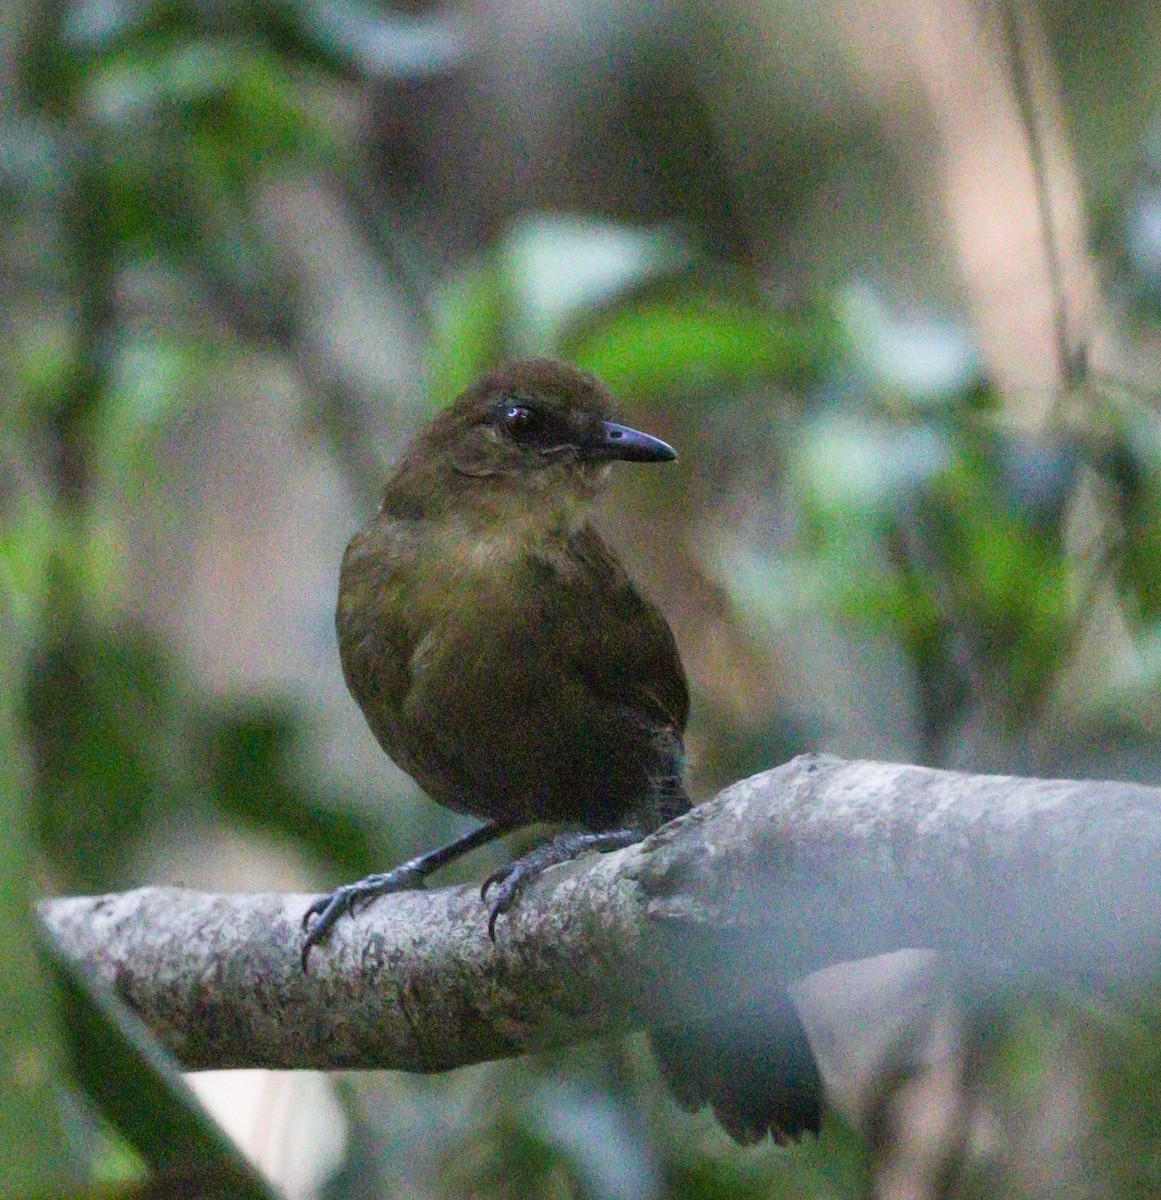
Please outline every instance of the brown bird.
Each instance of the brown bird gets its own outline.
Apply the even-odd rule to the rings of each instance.
[[[614,461],[665,462],[677,457],[667,443],[614,422],[612,396],[595,378],[556,361],[535,360],[504,364],[467,391],[416,436],[387,483],[382,509],[349,544],[343,561],[336,621],[345,679],[381,746],[436,802],[484,821],[463,838],[316,900],[307,913],[303,962],[342,915],[380,895],[417,886],[437,867],[518,827],[543,820],[572,827],[491,876],[483,886],[490,935],[529,878],[582,852],[627,846],[691,807],[683,780],[683,735],[690,709],[686,680],[673,636],[661,612],[636,589],[619,562],[585,518]],[[748,1141],[772,1128],[777,1136],[818,1128],[817,1088],[809,1101],[756,1098],[771,1087],[770,1070],[786,1077],[785,1055],[773,1047],[759,1074],[749,1069],[746,1095],[737,1096],[739,1042],[714,1031],[673,1028],[654,1032],[663,1071],[690,1108],[711,1102],[731,1134]],[[697,1071],[689,1071],[691,1036],[705,1050]],[[766,1054],[747,1040],[746,1055]]]

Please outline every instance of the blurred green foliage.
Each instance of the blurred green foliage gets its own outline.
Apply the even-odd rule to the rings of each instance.
[[[0,381],[0,804],[4,809],[0,935],[5,1087],[0,1088],[0,1193],[80,1194],[97,1181],[122,1191],[192,1163],[201,1186],[235,1195],[265,1192],[207,1125],[150,1040],[67,965],[44,971],[27,906],[34,883],[90,892],[127,886],[174,826],[227,828],[299,850],[337,880],[380,868],[406,849],[391,822],[305,766],[318,729],[310,698],[271,688],[224,696],[134,604],[132,564],[144,509],[177,545],[196,503],[171,493],[170,438],[198,426],[214,397],[251,385],[254,362],[296,365],[312,387],[300,425],[317,431],[340,476],[349,464],[342,431],[360,427],[342,384],[300,369],[311,340],[305,278],[266,213],[273,182],[306,177],[365,193],[379,168],[364,139],[376,88],[414,87],[463,63],[465,38],[455,23],[346,4],[89,3],[28,5],[14,26],[12,87],[0,106],[0,201],[5,279]],[[642,228],[600,218],[526,213],[450,264],[423,294],[425,401],[395,412],[402,425],[446,400],[505,354],[558,353],[601,375],[629,406],[651,407],[690,432],[691,456],[729,462],[712,487],[744,497],[752,540],[728,570],[704,554],[739,622],[785,631],[817,617],[897,647],[914,685],[917,759],[947,762],[964,723],[981,712],[1010,745],[1076,734],[1047,720],[1093,615],[1093,588],[1110,585],[1134,638],[1133,678],[1105,677],[1072,699],[1108,740],[1137,738],[1139,775],[1159,781],[1155,696],[1161,679],[1161,428],[1154,396],[1101,386],[1061,402],[1053,427],[1038,440],[1013,432],[962,331],[940,318],[906,322],[864,281],[784,301],[748,268],[669,221]],[[700,1125],[677,1116],[630,1051],[601,1046],[519,1065],[501,1079],[482,1119],[464,1120],[436,1158],[444,1195],[749,1197],[865,1195],[870,1187],[870,1149],[833,1119],[816,1145],[732,1155]],[[1115,1195],[1157,1194],[1159,1029],[1150,1009],[1122,1018],[1090,1010],[1045,1022],[1042,1005],[1019,1002],[980,1037],[1014,1112],[1059,1051],[1061,1027],[1082,1041],[1103,1142],[1092,1153]],[[722,729],[719,741],[768,747],[807,740],[785,712],[771,712],[763,730]],[[389,221],[367,233],[379,267],[403,292],[415,287]],[[1107,538],[1079,549],[1071,534],[1082,490],[1107,518]],[[642,1169],[636,1185],[609,1172],[610,1129]],[[384,1163],[373,1163],[333,1194],[357,1196]]]
[[[64,1056],[55,999],[34,949],[35,929],[32,911],[32,831],[28,829],[26,759],[21,748],[15,698],[18,693],[12,649],[16,645],[14,623],[0,610],[0,800],[5,836],[0,847],[0,1011],[5,1015],[0,1028],[0,1065],[5,1080],[0,1105],[0,1192],[9,1195],[49,1193],[53,1187],[80,1183],[83,1173],[70,1159],[65,1138],[65,1118],[54,1095],[63,1073]]]

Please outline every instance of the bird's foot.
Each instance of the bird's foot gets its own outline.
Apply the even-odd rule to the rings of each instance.
[[[382,895],[413,889],[422,885],[425,872],[414,862],[409,862],[386,873],[375,874],[353,883],[345,885],[317,899],[307,908],[302,920],[302,928],[307,932],[301,952],[302,970],[307,971],[310,952],[312,948],[324,941],[335,924],[347,913],[353,915]]]
[[[510,910],[525,885],[550,867],[569,861],[589,851],[608,851],[622,848],[640,840],[643,835],[639,829],[625,829],[596,832],[572,831],[561,834],[491,874],[481,886],[481,899],[487,904],[489,892],[494,886],[497,890],[495,898],[491,903],[488,920],[488,935],[495,942],[495,924],[500,915]]]

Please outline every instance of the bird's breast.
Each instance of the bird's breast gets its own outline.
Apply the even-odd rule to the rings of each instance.
[[[530,540],[519,528],[473,534],[430,528],[422,533],[381,531],[347,553],[341,589],[339,627],[348,682],[383,748],[438,802],[486,818],[568,820],[598,828],[649,793],[655,779],[677,775],[681,739],[640,709],[637,681],[623,679],[616,655],[625,649],[618,638],[609,639],[589,597],[595,581],[585,575],[587,559],[573,551],[567,538]],[[590,677],[611,653],[607,687],[595,686]]]
[[[502,526],[472,529],[449,522],[426,526],[416,522],[377,523],[355,537],[344,560],[337,618],[343,662],[352,692],[366,712],[369,702],[383,708],[403,706],[417,687],[437,687],[442,691],[478,688],[489,671],[508,672],[514,647],[536,644],[538,614],[551,607],[555,580],[563,580],[569,569],[567,555],[520,520]]]

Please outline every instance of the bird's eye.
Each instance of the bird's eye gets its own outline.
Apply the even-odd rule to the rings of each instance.
[[[526,438],[535,432],[540,423],[538,415],[533,409],[525,405],[509,404],[502,410],[502,422],[506,431],[516,439]]]

